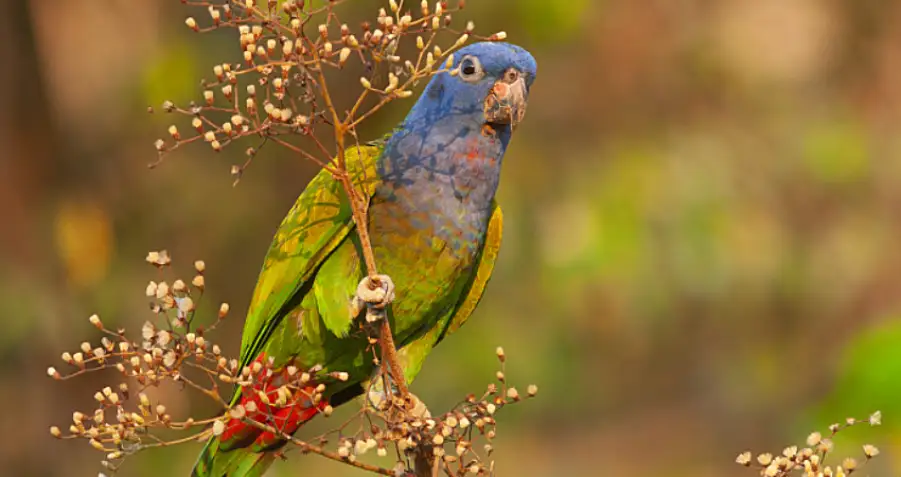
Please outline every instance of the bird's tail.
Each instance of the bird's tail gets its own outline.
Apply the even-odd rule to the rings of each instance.
[[[291,435],[300,427],[325,408],[328,402],[324,399],[314,403],[312,397],[316,388],[311,387],[296,392],[287,405],[279,407],[271,404],[279,400],[279,388],[270,381],[256,384],[253,388],[245,388],[234,399],[244,410],[245,416],[234,416],[234,412],[219,436],[214,436],[207,442],[196,463],[191,477],[257,477],[262,476],[275,459],[275,452],[287,442],[281,435]],[[244,419],[250,419],[282,431],[277,434],[247,423]]]

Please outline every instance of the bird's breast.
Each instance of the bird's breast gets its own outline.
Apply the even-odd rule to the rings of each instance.
[[[396,333],[401,335],[421,329],[423,325],[439,318],[452,297],[461,290],[467,281],[479,251],[482,246],[487,228],[487,216],[480,211],[470,210],[459,200],[440,200],[435,197],[421,197],[406,190],[393,190],[390,194],[377,192],[370,207],[370,233],[374,255],[380,271],[391,276],[396,285],[397,299],[392,306],[396,320]]]

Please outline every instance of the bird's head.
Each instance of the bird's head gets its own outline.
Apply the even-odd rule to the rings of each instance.
[[[499,42],[482,42],[469,45],[455,52],[452,69],[456,74],[444,72],[433,77],[421,98],[411,112],[411,119],[427,121],[450,117],[474,121],[480,126],[488,126],[493,129],[507,128],[511,131],[521,122],[525,114],[530,87],[536,76],[537,66],[534,57],[523,48],[512,44]]]

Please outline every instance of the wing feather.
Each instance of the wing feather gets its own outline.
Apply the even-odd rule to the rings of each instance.
[[[289,313],[311,286],[318,267],[347,238],[354,226],[350,204],[339,181],[335,180],[328,171],[322,170],[310,182],[282,222],[268,251],[249,308],[243,331],[241,349],[241,363],[244,367],[257,356],[282,318]],[[378,182],[376,168],[377,160],[383,148],[383,143],[377,142],[346,149],[345,156],[348,172],[353,182],[365,197],[372,197]]]

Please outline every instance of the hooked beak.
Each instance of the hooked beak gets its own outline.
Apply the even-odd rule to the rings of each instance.
[[[511,68],[505,72],[504,76],[494,84],[484,102],[484,112],[487,125],[510,125],[513,130],[524,118],[527,102],[527,90],[525,81],[519,71]]]

